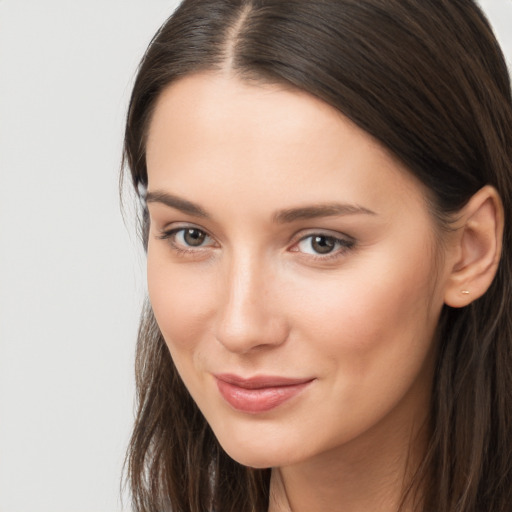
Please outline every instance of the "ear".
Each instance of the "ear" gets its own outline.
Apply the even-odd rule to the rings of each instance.
[[[466,306],[484,294],[492,283],[497,270],[501,254],[504,220],[503,205],[498,193],[492,186],[485,186],[475,194],[461,211],[454,242],[450,273],[445,291],[444,302],[449,306],[458,308]]]

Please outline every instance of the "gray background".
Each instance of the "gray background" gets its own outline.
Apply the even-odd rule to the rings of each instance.
[[[144,258],[139,249],[129,209],[125,226],[120,213],[117,185],[123,119],[135,68],[152,35],[178,2],[157,0],[0,0],[0,512],[108,512],[121,510],[119,477],[133,413],[133,355],[138,315],[145,288]],[[512,0],[487,0],[482,2],[512,64]]]

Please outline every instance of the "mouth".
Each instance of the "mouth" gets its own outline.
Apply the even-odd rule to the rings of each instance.
[[[238,411],[250,414],[256,414],[266,412],[278,407],[296,396],[309,386],[315,379],[311,378],[299,379],[293,379],[275,376],[259,376],[247,379],[229,374],[222,374],[220,375],[215,375],[216,382],[221,395],[228,404],[234,409]]]

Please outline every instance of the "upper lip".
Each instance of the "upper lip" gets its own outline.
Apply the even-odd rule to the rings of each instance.
[[[263,375],[246,378],[231,374],[216,374],[215,377],[219,380],[238,387],[246,389],[262,389],[267,388],[291,386],[303,384],[310,382],[315,379],[309,377],[307,378],[293,378],[278,376]]]

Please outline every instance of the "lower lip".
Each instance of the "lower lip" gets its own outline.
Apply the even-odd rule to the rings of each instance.
[[[234,409],[245,413],[254,414],[270,411],[293,398],[305,389],[312,381],[291,385],[287,385],[254,389],[248,389],[217,379],[217,385],[221,395]]]

